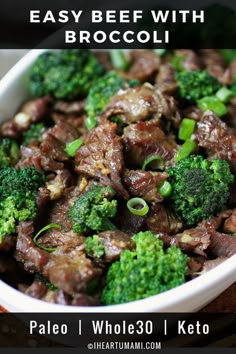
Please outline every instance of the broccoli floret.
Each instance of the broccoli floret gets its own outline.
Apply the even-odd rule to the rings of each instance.
[[[90,256],[95,258],[99,258],[103,256],[105,252],[104,246],[99,238],[99,236],[97,235],[95,235],[91,237],[87,237],[85,243],[86,249],[86,253]]]
[[[168,169],[169,177],[169,181],[172,186],[172,193],[170,197],[174,209],[185,221],[187,225],[193,225],[214,215],[222,209],[226,203],[229,196],[229,184],[232,184],[234,178],[230,171],[228,163],[224,160],[216,159],[210,162],[199,155],[191,155],[191,156],[184,158],[177,163],[176,166]]]
[[[43,184],[45,180],[44,176],[32,167],[27,167],[19,170],[12,167],[8,167],[0,169],[0,243],[1,243],[5,235],[15,233],[17,222],[35,218],[37,212],[36,199],[36,193],[38,188]]]
[[[39,96],[51,94],[57,98],[71,100],[77,97],[86,95],[96,80],[105,73],[105,69],[101,66],[93,54],[88,49],[70,49],[66,50],[62,50],[58,53],[48,52],[41,54],[33,66],[30,78],[30,87],[31,93],[35,96]]]
[[[90,118],[94,118],[99,115],[105,108],[112,96],[120,90],[127,87],[131,87],[135,86],[139,83],[138,80],[126,80],[119,75],[119,74],[114,71],[110,71],[105,75],[98,80],[90,90],[88,96],[85,107],[87,113]]]
[[[58,57],[52,52],[46,52],[42,54],[41,54],[33,65],[30,77],[30,90],[33,96],[37,97],[49,94],[49,90],[48,92],[47,89],[44,84],[44,79],[46,75],[50,70],[52,68],[58,65]]]
[[[41,137],[42,133],[42,132],[45,128],[45,125],[42,123],[35,123],[37,124],[32,124],[29,129],[22,134],[22,145],[26,146],[30,144],[33,141],[39,141]]]
[[[106,284],[102,292],[101,298],[101,302],[107,305],[124,303],[148,297],[165,291],[175,287],[181,284],[185,281],[185,276],[187,268],[187,257],[179,248],[172,246],[166,250],[163,249],[163,242],[149,231],[137,233],[133,238],[137,249],[134,251],[126,250],[121,253],[120,260],[113,263],[109,269],[106,278]]]
[[[74,231],[79,233],[82,232],[87,232],[90,230],[99,231],[112,230],[116,228],[109,219],[115,216],[117,209],[117,201],[114,199],[112,199],[115,194],[114,190],[110,187],[106,187],[99,185],[95,185],[89,190],[81,195],[69,209],[68,215],[72,222],[73,228]]]
[[[176,74],[176,79],[178,83],[180,96],[188,100],[192,101],[196,101],[202,97],[209,96],[213,94],[220,88],[220,84],[218,83],[217,79],[213,77],[206,70],[200,71],[201,70],[192,71],[188,71],[184,70]]]
[[[25,192],[33,192],[37,190],[45,181],[45,176],[32,167],[26,167],[21,169],[17,169],[12,167],[8,167],[6,168],[0,169],[0,198],[10,196],[22,191]]]
[[[184,70],[183,63],[184,59],[185,61],[185,56],[183,55],[174,55],[171,59],[171,64],[177,71],[181,71]]]
[[[220,52],[223,56],[227,63],[230,64],[236,57],[236,50],[234,49],[221,49],[219,50]]]
[[[7,138],[3,138],[0,142],[0,168],[8,167],[10,166],[14,166],[18,160],[19,156],[19,148],[16,142],[16,141]]]

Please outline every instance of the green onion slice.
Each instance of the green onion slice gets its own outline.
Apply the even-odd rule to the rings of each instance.
[[[124,52],[122,50],[114,49],[110,51],[110,56],[112,64],[114,68],[120,70],[124,70],[124,71],[128,69],[129,65],[129,63],[126,58]]]
[[[71,157],[74,157],[76,153],[76,151],[80,148],[83,143],[83,140],[81,139],[77,139],[67,144],[65,149],[66,149],[67,154]]]
[[[161,196],[166,198],[170,196],[172,191],[172,185],[166,180],[159,186],[158,191]]]
[[[193,119],[185,118],[181,122],[178,134],[178,138],[185,141],[189,139],[193,133],[196,125],[196,123]]]
[[[227,108],[224,104],[218,97],[214,96],[208,96],[204,97],[198,101],[198,107],[203,111],[210,110],[216,113],[219,117],[225,115],[227,112]]]
[[[147,214],[149,210],[149,207],[145,200],[141,198],[137,197],[130,199],[127,203],[127,207],[132,214],[140,216],[143,216]],[[136,208],[139,207],[140,207],[141,205],[141,208]]]
[[[85,120],[85,125],[89,131],[90,130],[93,129],[96,125],[97,123],[95,118],[91,117],[87,117]]]
[[[224,103],[227,103],[235,94],[235,93],[226,87],[221,87],[216,93],[216,97],[221,101]]]
[[[142,166],[142,170],[144,170],[145,171],[147,166],[149,165],[154,169],[158,169],[163,170],[165,166],[165,163],[163,158],[159,155],[151,155],[145,160]]]
[[[40,245],[37,240],[41,234],[49,229],[54,228],[61,229],[61,226],[59,224],[55,224],[51,223],[52,224],[49,224],[44,227],[34,236],[33,241],[37,247],[43,250],[51,252],[55,250],[56,250],[56,248],[48,247]]]
[[[197,145],[195,141],[190,140],[186,140],[184,144],[182,145],[178,151],[175,159],[178,161],[184,158],[189,156],[195,149]]]
[[[163,48],[159,48],[161,49],[155,49],[153,50],[156,54],[160,56],[164,56],[167,52],[167,49]]]

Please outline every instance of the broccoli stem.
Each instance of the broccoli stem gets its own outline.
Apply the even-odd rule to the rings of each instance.
[[[123,70],[126,71],[128,69],[129,63],[126,58],[122,50],[111,50],[110,52],[110,56],[112,64],[115,69]]]

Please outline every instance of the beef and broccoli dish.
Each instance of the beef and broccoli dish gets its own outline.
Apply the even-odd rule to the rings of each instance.
[[[236,173],[236,50],[134,50],[127,52],[119,50],[92,52],[83,48],[57,51],[45,51],[37,59],[30,70],[29,83],[30,99],[22,104],[15,116],[0,126],[0,278],[23,293],[48,302],[67,305],[92,306],[119,304],[149,297],[176,287],[209,270],[236,253],[236,190],[234,177]]]

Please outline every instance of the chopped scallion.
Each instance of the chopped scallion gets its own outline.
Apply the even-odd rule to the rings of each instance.
[[[67,154],[71,157],[74,157],[76,153],[76,151],[80,148],[83,143],[83,140],[79,139],[77,139],[67,144],[65,149],[66,149]]]
[[[60,228],[62,227],[58,224],[54,224],[52,223],[50,224],[49,224],[44,227],[34,236],[33,241],[37,247],[43,250],[51,252],[55,250],[57,248],[47,247],[39,244],[37,240],[42,233],[52,228],[62,229]]]
[[[110,56],[112,64],[114,68],[120,70],[124,70],[124,71],[128,69],[129,63],[126,58],[124,52],[122,50],[114,49],[110,51]]]
[[[226,87],[221,87],[216,93],[216,97],[221,101],[224,103],[226,103],[235,95],[231,90]]]
[[[151,167],[153,169],[158,169],[163,170],[165,166],[165,163],[163,159],[160,155],[151,155],[143,162],[142,169],[143,170],[145,171],[148,165],[150,165],[149,168]]]
[[[227,108],[224,104],[218,97],[214,96],[208,96],[204,97],[198,101],[198,107],[203,111],[210,110],[216,113],[219,117],[222,116],[227,113]]]
[[[197,145],[195,141],[190,140],[186,140],[185,142],[180,148],[177,153],[176,157],[176,161],[178,161],[184,158],[189,156],[195,149]]]
[[[170,196],[172,191],[172,187],[170,183],[168,181],[164,181],[159,187],[158,190],[159,194],[163,197],[166,198]]]
[[[89,131],[90,130],[93,129],[96,125],[97,123],[95,118],[91,117],[87,117],[85,121],[85,125]]]
[[[149,209],[149,207],[145,200],[141,198],[137,197],[131,199],[127,202],[127,206],[130,212],[135,215],[142,216],[146,215],[148,213]],[[137,208],[140,207],[142,208]]]
[[[159,49],[155,49],[153,50],[156,54],[160,56],[164,56],[166,54],[167,50],[165,48],[161,48]]]
[[[178,134],[178,138],[185,141],[189,139],[191,139],[190,138],[194,131],[196,123],[194,120],[188,118],[184,118],[181,123],[180,126]]]

